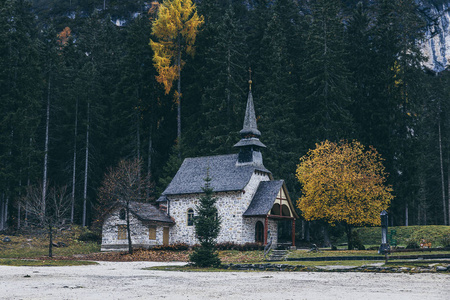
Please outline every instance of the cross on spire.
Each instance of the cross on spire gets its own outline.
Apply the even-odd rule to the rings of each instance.
[[[249,86],[249,90],[253,89],[251,87],[252,83],[251,76],[252,71],[250,66],[249,68],[249,82],[248,80]]]

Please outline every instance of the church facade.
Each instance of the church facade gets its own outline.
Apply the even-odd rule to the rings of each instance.
[[[266,147],[260,140],[261,134],[257,127],[252,94],[250,89],[248,96],[243,128],[240,132],[241,140],[233,146],[239,150],[236,154],[189,158],[185,159],[171,182],[157,201],[159,208],[167,217],[166,223],[155,222],[155,232],[167,233],[165,239],[155,239],[151,244],[170,244],[185,243],[193,246],[199,242],[195,236],[194,221],[197,207],[207,175],[211,178],[210,184],[217,200],[216,204],[222,223],[217,242],[233,242],[237,244],[254,243],[267,244],[272,238],[272,243],[276,246],[278,239],[278,221],[290,220],[292,227],[292,245],[295,246],[295,221],[298,217],[295,211],[286,186],[283,180],[274,180],[271,172],[264,167],[261,150]],[[105,221],[103,230],[110,233],[109,238],[102,241],[102,248],[114,248],[105,245],[114,243],[115,228],[114,221],[110,222]],[[141,234],[148,235],[144,229]],[[137,239],[142,244],[143,239]]]

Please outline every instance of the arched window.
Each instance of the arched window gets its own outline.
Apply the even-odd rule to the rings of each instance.
[[[119,219],[121,220],[125,220],[126,216],[126,214],[125,209],[121,209],[119,213]]]
[[[282,207],[282,215],[285,216],[291,216],[290,210],[288,206],[284,204]]]
[[[189,208],[187,211],[187,226],[193,226],[194,224],[194,212],[192,208]]]
[[[259,243],[263,243],[264,241],[264,226],[262,222],[261,221],[257,221],[255,227],[255,242]]]
[[[273,206],[270,214],[275,215],[279,215],[280,213],[280,205],[277,203],[276,202]]]

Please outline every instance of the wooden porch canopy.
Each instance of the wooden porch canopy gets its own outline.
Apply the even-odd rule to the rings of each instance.
[[[292,220],[292,245],[295,246],[295,221],[298,217],[294,209],[294,207],[287,191],[286,185],[282,179],[278,181],[264,181],[260,183],[256,192],[247,210],[243,215],[245,217],[265,217],[264,232],[264,244],[267,245],[268,225],[268,219],[287,220]]]

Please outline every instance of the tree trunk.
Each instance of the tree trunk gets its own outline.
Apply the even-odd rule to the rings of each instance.
[[[0,198],[0,231],[4,230],[5,229],[4,226],[5,221],[4,218],[4,194],[3,192]]]
[[[7,229],[8,227],[8,216],[9,200],[9,192],[7,189],[6,199],[4,205],[4,229]]]
[[[446,201],[445,192],[444,173],[443,161],[442,146],[441,127],[440,120],[438,120],[438,138],[439,146],[440,162],[440,166],[441,180],[443,208],[444,224],[442,225],[448,225],[447,220]]]
[[[409,214],[408,209],[409,211],[408,203],[406,203],[405,206],[405,226],[409,226]]]
[[[310,223],[311,222],[307,221],[305,223],[305,241],[310,242]]]
[[[52,225],[50,224],[48,225],[49,235],[49,255],[47,256],[52,257],[53,257],[52,251],[53,245],[53,240],[52,229]]]
[[[147,192],[146,190],[147,198],[151,197],[150,196],[150,190],[151,176],[152,154],[152,126],[150,126],[149,130],[149,134],[148,153],[147,174],[147,187],[146,185]]]
[[[78,99],[77,97],[76,102],[75,118],[74,131],[74,135],[73,156],[73,162],[72,183],[71,204],[71,224],[75,223],[74,222],[74,216],[75,198],[76,178],[76,172],[77,152],[77,134],[78,114]]]
[[[21,205],[19,202],[18,206],[17,217],[17,229],[20,230],[21,226]]]
[[[231,71],[231,51],[228,43],[227,56],[227,82],[225,91],[226,95],[227,107],[227,125],[230,126],[231,118],[232,107],[231,100],[231,76],[232,78]]]
[[[140,112],[138,108],[134,110],[136,114],[135,116],[136,128],[136,156],[137,160],[140,160],[141,158],[141,151],[140,153],[141,148],[140,129]],[[139,93],[136,89],[136,97],[138,101],[139,99]]]
[[[84,186],[83,197],[83,207],[82,226],[85,227],[86,225],[87,205],[87,194],[88,174],[89,153],[89,141],[90,121],[90,102],[88,102],[87,111],[87,122],[86,141],[85,162]]]
[[[328,228],[328,224],[324,224],[322,227],[324,239],[324,245],[325,247],[329,247],[331,246],[331,242],[329,236]]]
[[[129,217],[130,213],[129,208],[129,203],[127,203],[126,206],[126,222],[127,230],[128,246],[128,250],[129,254],[133,254],[133,249],[131,236],[130,221]]]
[[[181,37],[179,34],[178,39],[178,49],[177,62],[178,72],[177,93],[177,139],[179,147],[178,153],[178,157],[181,158],[181,106]]]
[[[20,230],[21,226],[21,209],[22,205],[21,205],[20,201],[18,201],[17,214],[17,229]],[[21,197],[22,181],[20,178],[19,183],[19,200]],[[22,169],[20,172],[20,177],[22,177]]]
[[[346,225],[346,230],[348,246],[348,250],[353,250],[352,235],[352,229],[351,225],[347,224]]]
[[[31,161],[31,154],[29,154],[28,159],[28,163],[27,182],[27,200],[25,206],[25,218],[24,220],[25,226],[28,226],[28,217],[29,205],[28,198],[29,194],[28,193],[30,186],[30,179]],[[29,142],[30,150],[32,147],[32,139],[30,136]]]
[[[43,211],[42,210],[42,215],[45,215],[46,200],[47,194],[46,196],[47,190],[47,183],[48,161],[48,154],[49,136],[49,132],[50,110],[50,100],[51,80],[50,73],[49,73],[47,97],[46,121],[45,145],[44,146],[44,165],[42,189],[42,203],[43,203],[42,207]]]

